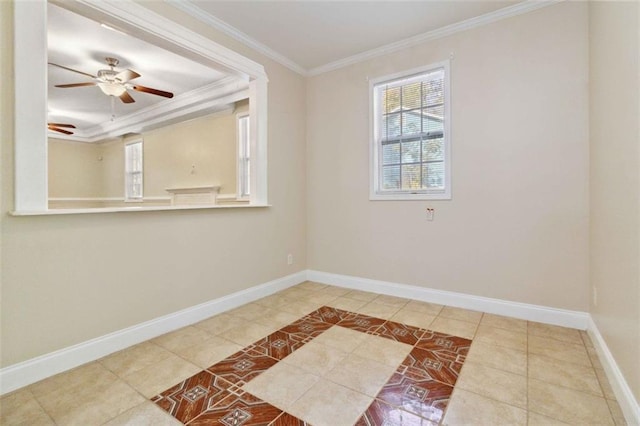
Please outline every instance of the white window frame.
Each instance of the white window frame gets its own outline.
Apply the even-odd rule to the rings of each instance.
[[[142,138],[137,138],[124,143],[124,170],[125,202],[143,202],[144,186],[144,147]],[[130,170],[131,163],[128,152],[130,147],[134,145],[139,145],[140,161],[140,170]],[[140,176],[140,195],[133,195],[133,175],[137,175],[136,174]]]
[[[251,192],[251,138],[250,114],[246,112],[236,115],[237,143],[237,181],[236,198],[240,200],[249,200]],[[242,120],[247,120],[246,126],[246,130],[243,129]]]
[[[369,80],[370,112],[370,200],[451,200],[451,124],[450,75],[450,60],[444,61]],[[381,165],[381,138],[378,134],[378,119],[381,106],[376,95],[376,88],[381,85],[408,78],[422,74],[439,70],[444,69],[444,177],[445,181],[444,188],[440,189],[406,190],[383,190],[380,185]]]

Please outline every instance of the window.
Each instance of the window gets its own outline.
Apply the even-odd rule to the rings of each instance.
[[[125,201],[142,201],[143,195],[143,143],[142,139],[139,139],[125,144]]]
[[[250,130],[249,115],[238,115],[237,119],[238,135],[238,148],[237,185],[237,198],[246,199],[250,196]]]
[[[373,138],[371,159],[372,177],[370,198],[374,200],[451,199],[450,162],[450,136],[449,65],[449,61],[381,78],[371,81]]]

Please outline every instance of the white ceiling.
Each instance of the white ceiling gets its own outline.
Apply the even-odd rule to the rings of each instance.
[[[132,83],[174,93],[175,97],[225,78],[224,74],[198,63],[125,34],[104,28],[97,22],[49,3],[48,8],[48,61],[96,76],[99,69],[108,69],[104,57],[116,57],[120,62],[116,70],[132,69],[142,75]],[[57,88],[53,86],[60,84],[92,82],[90,77],[48,65],[48,121],[73,124],[77,127],[76,134],[81,136],[85,130],[99,126],[107,127],[111,119],[111,99],[114,99],[116,121],[142,110],[148,110],[151,106],[173,101],[164,97],[129,90],[130,95],[135,99],[136,103],[124,104],[118,99],[106,95],[96,86],[72,88]],[[50,132],[51,137],[59,135]]]
[[[243,1],[173,0],[173,5],[196,14],[203,13],[222,21],[254,40],[283,56],[307,71],[383,46],[483,15],[521,2],[521,0],[483,1],[316,1]]]

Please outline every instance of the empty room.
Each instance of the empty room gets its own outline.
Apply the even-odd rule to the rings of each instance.
[[[441,425],[640,425],[640,3],[633,1],[498,0],[494,1],[414,1],[0,0],[0,425],[436,426]]]

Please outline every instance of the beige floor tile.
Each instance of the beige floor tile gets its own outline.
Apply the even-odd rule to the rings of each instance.
[[[320,292],[315,292],[308,296],[300,299],[300,300],[312,303],[316,303],[322,305],[326,305],[337,298],[339,296],[329,295],[331,294],[326,294],[322,291],[318,291]]]
[[[527,352],[527,334],[499,328],[491,327],[481,323],[474,338],[474,343],[476,342],[485,344],[511,348],[517,350]]]
[[[566,343],[570,343],[578,345],[583,345],[584,343],[579,330],[564,327],[534,322],[528,322],[528,332],[533,335],[543,337],[559,340]]]
[[[278,330],[281,327],[273,326],[270,327],[262,324],[250,322],[228,330],[218,335],[220,337],[238,344],[244,347],[249,345],[260,339],[261,339]]]
[[[122,376],[154,364],[171,356],[171,352],[153,343],[147,341],[110,355],[99,360],[101,364],[111,371],[120,376]]]
[[[209,339],[192,346],[187,347],[176,350],[175,353],[186,360],[204,369],[243,349],[243,346],[214,335]]]
[[[201,368],[173,354],[172,356],[154,365],[152,365],[127,375],[123,377],[130,385],[146,397],[150,398],[191,376],[201,371]]]
[[[469,322],[475,323],[477,325],[480,321],[482,317],[483,313],[478,311],[469,310],[455,307],[445,306],[439,314],[440,317]]]
[[[593,342],[592,341],[588,333],[589,332],[583,331],[585,330],[580,330],[580,334],[585,347],[590,348],[594,348]]]
[[[37,401],[30,391],[26,389],[22,389],[9,395],[3,396],[0,400],[0,424],[5,425],[12,425],[45,426],[54,425],[53,421]]]
[[[364,333],[339,326],[333,326],[314,339],[312,342],[336,348],[348,353],[351,352],[363,342],[367,335]]]
[[[288,412],[297,417],[302,419],[315,426],[332,426],[353,425],[371,402],[373,398],[367,396],[331,382],[327,380],[321,379],[314,386],[295,402],[290,406]]]
[[[272,309],[260,304],[254,303],[249,303],[229,311],[226,311],[225,314],[234,316],[243,319],[247,321],[251,321],[258,317],[277,312]]]
[[[569,424],[559,421],[561,420],[554,419],[529,411],[528,414],[528,426],[566,426]]]
[[[373,300],[375,303],[380,303],[401,308],[407,305],[410,300],[409,299],[392,296],[386,295],[380,295]]]
[[[285,411],[316,383],[320,380],[320,377],[293,365],[280,362],[246,384],[241,388],[245,391]]]
[[[617,401],[613,400],[607,400],[608,405],[614,421],[617,426],[626,426],[627,424],[626,420],[620,406]]]
[[[550,417],[572,424],[588,424],[609,425],[613,425],[613,420],[606,402],[604,398],[547,383],[533,379],[529,379],[528,394],[529,410]]]
[[[306,281],[302,283],[297,285],[296,288],[300,288],[306,290],[316,291],[320,290],[324,290],[328,287],[330,287],[328,285],[311,281]]]
[[[53,418],[57,425],[78,425],[101,424],[113,418],[135,406],[144,402],[146,399],[122,380],[113,375],[113,380],[96,382],[91,385],[78,387],[62,392],[51,392],[39,398],[39,402],[48,414]]]
[[[99,381],[112,380],[116,376],[98,362],[92,362],[46,379],[29,386],[28,388],[37,399],[53,391],[62,392],[72,388],[87,386]]]
[[[247,321],[241,318],[226,314],[221,314],[202,321],[198,323],[194,324],[194,327],[204,330],[213,335],[218,335],[232,328],[234,328],[247,323]]]
[[[484,324],[490,327],[500,328],[518,332],[526,333],[528,325],[526,320],[519,319],[498,315],[485,313],[481,320],[481,324]]]
[[[429,329],[430,325],[436,317],[432,315],[427,314],[413,310],[411,310],[406,307],[404,307],[394,314],[391,320],[397,322],[425,329]]]
[[[276,327],[281,328],[294,322],[298,320],[301,316],[290,313],[281,311],[275,311],[267,315],[254,319],[253,322],[264,325],[270,327]]]
[[[318,376],[322,376],[328,372],[345,359],[348,353],[339,349],[321,344],[311,341],[281,361],[300,368]]]
[[[373,360],[392,367],[397,367],[407,356],[413,347],[409,345],[378,336],[365,335],[365,339],[352,353],[361,357]]]
[[[379,303],[374,300],[374,301],[368,303],[354,312],[356,312],[364,314],[373,317],[385,319],[390,319],[400,308],[397,306],[390,305]]]
[[[369,302],[373,300],[377,297],[378,297],[378,294],[370,292],[363,291],[357,290],[351,290],[351,291],[344,295],[344,297]]]
[[[533,335],[529,335],[528,340],[528,348],[529,354],[534,354],[543,355],[555,359],[590,367],[591,363],[585,347],[582,344],[576,345],[569,343],[565,343],[558,340]]]
[[[429,329],[435,331],[455,336],[469,339],[473,339],[477,328],[477,324],[470,322],[463,321],[437,316],[430,325]]]
[[[596,374],[592,367],[586,367],[576,364],[561,361],[544,356],[534,354],[530,354],[528,364],[528,374],[531,378],[561,386],[585,392],[589,392],[598,396],[603,396]]]
[[[331,296],[339,297],[343,296],[351,291],[350,289],[332,286],[327,286],[326,288],[322,289],[322,293],[324,294],[333,295]]]
[[[179,349],[197,344],[212,337],[211,334],[199,328],[188,326],[170,333],[165,334],[150,341],[170,351],[174,352]]]
[[[604,370],[602,369],[593,369],[596,375],[602,391],[605,398],[615,400],[616,398],[612,388]]]
[[[527,377],[491,368],[480,364],[470,363],[465,363],[456,384],[456,388],[464,389],[492,399],[525,409],[527,408]]]
[[[595,348],[591,347],[586,347],[586,350],[592,365],[596,370],[600,369],[600,370],[604,369],[597,352]]]
[[[104,426],[176,426],[183,424],[160,408],[155,404],[147,401],[132,408],[106,423]]]
[[[275,308],[280,305],[282,297],[277,293],[276,293],[257,300],[254,303],[271,308]]]
[[[328,303],[328,305],[342,310],[353,312],[370,302],[344,297],[338,297],[338,298]]]
[[[415,300],[411,300],[403,307],[406,309],[430,315],[436,316],[440,313],[444,306],[442,305],[420,301]]]
[[[309,301],[305,300],[300,300],[293,303],[288,303],[278,307],[283,311],[291,313],[301,317],[308,314],[322,306],[324,304]]]
[[[396,369],[396,368],[353,354],[350,354],[332,370],[324,376],[324,378],[338,384],[370,396],[374,398]]]
[[[282,291],[277,293],[285,298],[290,298],[296,300],[306,298],[310,296],[315,293],[314,291],[306,290],[297,287],[293,287]]]
[[[448,407],[442,425],[460,425],[527,425],[527,412],[522,409],[469,392],[462,389],[455,389]]]
[[[482,364],[483,365],[523,376],[527,376],[527,353],[523,351],[519,351],[511,348],[485,344],[474,341],[471,346],[469,353],[466,358],[466,362]]]

